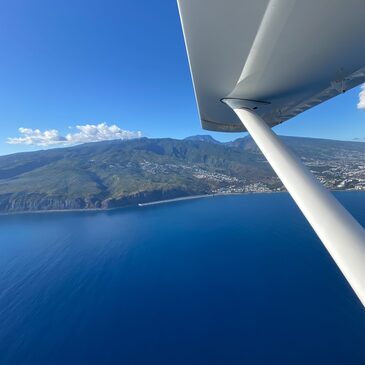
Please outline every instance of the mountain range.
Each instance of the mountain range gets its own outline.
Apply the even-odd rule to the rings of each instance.
[[[232,142],[222,143],[215,140],[210,136],[192,136],[182,140],[166,138],[104,141],[69,147],[14,154],[0,157],[0,213],[54,210],[87,209],[108,209],[167,199],[194,195],[283,191],[283,186],[251,138],[241,138]],[[365,190],[365,143],[293,137],[281,137],[328,188],[343,190]]]

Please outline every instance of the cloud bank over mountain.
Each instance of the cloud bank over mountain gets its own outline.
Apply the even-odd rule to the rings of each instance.
[[[11,137],[7,139],[7,144],[21,144],[47,147],[57,145],[65,146],[91,142],[120,139],[122,140],[138,138],[142,137],[142,133],[139,131],[132,131],[124,130],[114,124],[109,126],[107,123],[94,124],[76,125],[77,133],[69,133],[64,136],[56,129],[44,130],[25,128],[22,127],[18,129],[20,134],[20,137]]]

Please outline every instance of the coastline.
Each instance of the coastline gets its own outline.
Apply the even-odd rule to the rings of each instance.
[[[125,209],[128,208],[141,208],[143,207],[182,201],[207,198],[216,196],[235,195],[239,195],[256,194],[254,193],[219,193],[215,194],[205,194],[186,196],[163,200],[154,201],[146,203],[140,203],[130,204],[118,207],[108,208],[95,208],[73,209],[58,209],[42,210],[22,211],[4,212],[0,212],[0,216],[20,215],[33,214],[61,213],[86,212],[106,212]],[[271,193],[270,191],[266,193]]]
[[[141,208],[145,207],[171,203],[192,200],[225,196],[232,196],[268,194],[275,194],[288,193],[285,189],[284,191],[253,192],[233,193],[223,193],[205,194],[186,196],[163,200],[149,202],[147,203],[141,203],[131,204],[123,206],[110,208],[97,208],[75,209],[68,209],[46,210],[23,211],[5,212],[0,212],[0,216],[28,215],[29,214],[46,214],[50,213],[54,214],[61,213],[82,213],[80,212],[88,213],[107,212],[125,209],[128,208]],[[332,193],[337,192],[341,192],[345,193],[352,192],[358,193],[365,192],[365,190],[357,190],[330,190]]]

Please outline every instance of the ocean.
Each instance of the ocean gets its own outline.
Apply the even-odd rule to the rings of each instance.
[[[248,364],[363,365],[365,361],[365,310],[308,224],[288,195],[282,193],[233,196],[222,196],[104,212],[76,212],[0,216],[0,365],[109,364]],[[365,226],[365,192],[336,193],[339,199],[361,223]]]

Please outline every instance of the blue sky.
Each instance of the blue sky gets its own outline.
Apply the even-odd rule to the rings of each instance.
[[[7,143],[7,139],[20,137],[18,129],[31,133],[38,128],[42,138],[44,130],[52,130],[59,137],[82,142],[84,134],[102,123],[103,135],[139,131],[146,137],[169,137],[182,138],[189,135],[207,133],[201,130],[196,107],[176,4],[174,0],[153,1],[149,0],[71,0],[3,0],[0,5],[0,154],[37,149],[42,147]],[[365,110],[357,109],[360,88],[356,88],[275,128],[276,132],[280,134],[351,140],[365,137]],[[230,140],[243,135],[211,133],[216,139]],[[120,129],[111,132],[108,128],[113,125]],[[89,125],[90,129],[86,130],[75,127]]]

